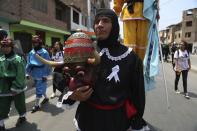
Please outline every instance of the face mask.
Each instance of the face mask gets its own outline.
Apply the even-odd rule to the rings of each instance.
[[[63,69],[63,74],[66,84],[67,85],[68,85],[69,90],[73,91],[74,90],[78,88],[79,87],[86,86],[90,86],[90,87],[94,86],[92,85],[95,81],[96,77],[95,72],[96,74],[96,68],[95,66],[87,65],[86,65],[82,63],[77,63],[79,64],[72,64],[66,65]]]

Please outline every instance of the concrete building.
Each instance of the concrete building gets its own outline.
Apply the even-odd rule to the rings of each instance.
[[[174,26],[174,42],[176,43],[180,43],[182,39],[182,23],[181,22],[177,24]]]
[[[89,22],[91,29],[93,26],[93,24],[94,18],[96,14],[97,9],[102,8],[110,8],[110,4],[111,0],[87,0],[91,2],[90,5],[89,9],[90,9],[89,13],[90,11],[90,18],[89,16],[90,24]]]
[[[195,9],[191,9],[183,11],[182,20],[181,22],[173,25],[168,26],[166,29],[167,30],[162,30],[158,33],[160,33],[160,40],[162,41],[166,41],[167,44],[176,43],[180,43],[182,39],[189,43],[189,50],[192,52],[197,52],[197,8],[193,8]],[[165,32],[167,34],[166,37],[163,35],[161,35]]]
[[[159,32],[160,42],[163,43],[167,43],[167,39],[168,31],[170,31],[166,29],[164,30],[160,30]]]
[[[197,8],[193,8],[195,9],[191,9],[183,11],[182,29],[182,39],[188,42],[189,43],[190,43],[192,52],[195,52],[197,49]]]
[[[173,43],[174,42],[175,34],[175,25],[172,25],[168,26],[166,30],[167,30],[166,33],[167,31],[166,43],[169,44]]]

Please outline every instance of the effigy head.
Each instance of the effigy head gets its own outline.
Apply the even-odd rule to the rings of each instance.
[[[94,47],[94,43],[88,35],[82,32],[78,32],[73,34],[65,41],[64,52],[64,62],[67,63],[72,63],[85,62],[89,62],[91,64],[98,64],[99,62],[99,58],[100,58]],[[91,63],[90,60],[90,58],[95,59],[95,63]]]
[[[97,66],[95,65],[98,65],[100,61],[100,57],[97,51],[96,51],[94,43],[88,35],[82,32],[77,32],[73,34],[65,41],[64,50],[64,62],[62,63],[58,62],[50,61],[44,59],[38,55],[36,57],[44,63],[53,66],[62,66],[62,72],[64,79],[64,86],[60,85],[58,86],[63,88],[66,86],[72,91],[79,87],[83,86],[87,86],[87,85],[91,86],[93,85],[96,78],[95,76]]]
[[[86,62],[89,64],[95,65],[99,64],[100,60],[100,57],[98,53],[95,49],[94,47],[94,43],[88,35],[82,32],[78,32],[73,34],[72,34],[65,43],[64,50],[64,62],[57,62],[46,60],[41,57],[37,54],[36,55],[37,58],[44,63],[48,65],[54,66],[59,66],[64,64],[73,63]]]
[[[82,32],[77,32],[70,36],[66,42],[65,41],[64,52],[64,62],[66,63],[63,69],[63,72],[66,79],[67,77],[68,86],[69,90],[73,90],[77,88],[78,87],[89,85],[90,87],[93,85],[96,78],[95,75],[97,66],[94,66],[100,62],[100,57],[98,53],[97,53],[93,44],[94,44],[90,37],[86,34]]]

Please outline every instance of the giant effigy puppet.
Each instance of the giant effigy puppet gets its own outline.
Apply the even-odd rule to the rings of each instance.
[[[124,40],[124,45],[131,47],[141,59],[144,63],[144,71],[145,85],[145,89],[146,91],[150,90],[154,88],[154,77],[158,74],[159,66],[158,68],[159,60],[159,45],[158,30],[157,28],[159,16],[158,6],[159,0],[114,0],[114,7],[113,7],[116,13],[120,18],[123,22]]]
[[[145,53],[146,47],[148,42],[148,38],[147,36],[148,32],[148,28],[149,22],[143,15],[143,10],[144,0],[114,0],[114,9],[117,15],[123,20],[124,38],[124,45],[134,48],[132,49],[137,53],[139,57],[143,60]],[[125,6],[123,5],[126,4]]]

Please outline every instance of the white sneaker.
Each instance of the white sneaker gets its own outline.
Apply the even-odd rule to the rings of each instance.
[[[190,99],[189,95],[187,94],[189,93],[185,93],[184,97],[188,99]]]
[[[149,129],[148,125],[147,125],[143,127],[145,131],[150,131],[150,127]]]
[[[55,93],[52,93],[50,97],[50,98],[54,98],[55,97]]]
[[[180,94],[180,91],[179,90],[175,90],[176,94]]]

